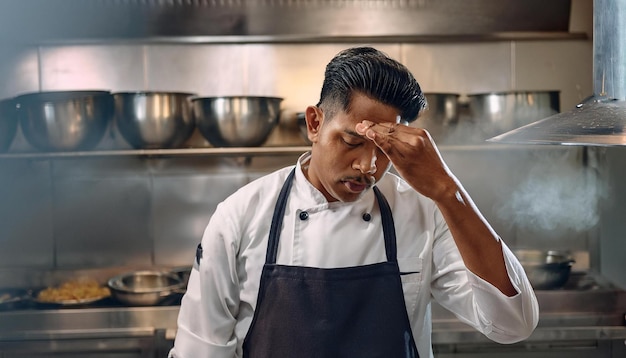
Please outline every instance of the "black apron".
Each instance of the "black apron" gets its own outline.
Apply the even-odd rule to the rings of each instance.
[[[243,358],[250,358],[406,358],[419,357],[412,333],[406,308],[397,260],[395,231],[391,211],[386,200],[377,188],[373,187],[381,212],[387,262],[351,267],[329,269],[280,265],[276,264],[279,237],[287,201],[295,171],[292,171],[286,180],[277,200],[270,229],[266,260],[262,273],[256,308],[251,325],[243,344]]]

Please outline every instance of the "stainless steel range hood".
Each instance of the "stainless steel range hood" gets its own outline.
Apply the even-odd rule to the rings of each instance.
[[[544,144],[606,146],[626,146],[626,0],[594,0],[593,29],[593,95],[570,111],[557,114],[487,140],[491,142],[518,144]]]

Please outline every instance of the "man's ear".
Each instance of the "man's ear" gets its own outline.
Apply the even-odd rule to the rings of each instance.
[[[308,106],[306,109],[305,114],[307,126],[307,137],[312,143],[316,143],[318,140],[320,130],[323,123],[324,117],[323,111],[319,107],[315,106]]]

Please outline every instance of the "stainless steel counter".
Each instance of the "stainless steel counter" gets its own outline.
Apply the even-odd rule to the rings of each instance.
[[[97,337],[125,337],[154,335],[158,331],[166,331],[166,338],[174,338],[179,305],[171,306],[139,307],[102,307],[98,308],[30,309],[0,312],[0,346],[3,341],[46,339],[67,339]],[[626,308],[626,292],[615,290],[599,290],[586,292],[572,291],[537,291],[541,312],[539,326],[527,341],[575,340],[582,339],[626,339],[626,327],[624,323]],[[488,342],[487,338],[461,322],[450,313],[433,303],[433,343]]]
[[[483,358],[500,357],[506,353],[507,357],[542,358],[626,357],[626,291],[586,274],[573,275],[563,289],[548,291],[536,291],[540,309],[540,319],[538,327],[527,340],[510,345],[497,344],[467,325],[459,321],[454,315],[437,304],[432,304],[433,329],[432,340],[436,358],[479,357]],[[76,357],[97,358],[114,356],[118,358],[121,351],[125,357],[153,358],[165,356],[172,345],[176,333],[180,299],[180,294],[159,306],[147,307],[127,307],[113,300],[105,299],[94,306],[55,308],[27,305],[14,310],[0,311],[0,357],[20,357],[47,356],[52,352],[58,357]]]

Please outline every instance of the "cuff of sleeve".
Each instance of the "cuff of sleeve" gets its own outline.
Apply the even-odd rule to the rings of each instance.
[[[539,312],[534,290],[527,279],[522,267],[509,249],[503,244],[502,246],[507,272],[512,284],[517,292],[514,296],[508,297],[494,286],[468,270],[468,279],[474,290],[475,302],[479,303],[479,315],[482,325],[487,328],[485,333],[493,339],[502,343],[511,343],[528,337],[537,325]],[[487,333],[492,333],[501,337],[493,337]]]
[[[170,352],[168,358],[178,358],[197,357],[200,351],[203,356],[215,358],[231,358],[235,356],[236,340],[229,341],[226,345],[218,345],[207,342],[187,330],[183,328],[179,327],[176,336],[174,346]]]

